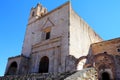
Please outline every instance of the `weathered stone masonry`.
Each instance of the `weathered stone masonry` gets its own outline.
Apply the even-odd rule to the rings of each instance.
[[[83,70],[85,68],[88,68],[93,67],[94,68],[89,70],[98,71],[97,72],[98,76],[95,76],[100,80],[119,80],[120,78],[119,61],[120,63],[120,38],[112,39],[113,40],[103,41],[100,37],[100,36],[96,34],[94,30],[80,17],[73,10],[70,2],[68,2],[50,12],[47,12],[47,9],[42,6],[41,4],[37,4],[37,6],[33,8],[31,8],[30,14],[27,26],[24,40],[21,55],[15,57],[11,57],[8,59],[7,68],[6,66],[5,76],[12,75],[16,75],[17,78],[22,76],[18,76],[20,75],[24,76],[24,79],[27,79],[26,75],[30,77],[34,75],[31,74],[34,74],[37,78],[39,74],[43,74],[45,73],[49,74],[56,75],[60,73],[69,73],[73,72],[77,70],[82,70],[86,73],[85,74],[83,73],[78,76],[79,75],[75,76],[79,78],[79,79],[91,79],[92,75],[91,76],[88,69],[88,73],[86,74],[87,70],[87,69]],[[89,77],[87,76],[83,78],[85,75],[90,75]]]

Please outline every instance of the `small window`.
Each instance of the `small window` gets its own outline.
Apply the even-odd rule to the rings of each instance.
[[[34,14],[34,10],[32,13],[32,17],[33,17],[35,13]]]
[[[50,32],[46,32],[46,39],[45,37],[46,40],[50,38]]]
[[[42,40],[46,40],[50,39],[51,35],[51,27],[46,27],[48,28],[43,29],[42,36],[41,35],[42,39],[41,37]]]
[[[120,52],[120,49],[117,49],[118,52]]]

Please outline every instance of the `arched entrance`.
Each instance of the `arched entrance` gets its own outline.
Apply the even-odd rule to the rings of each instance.
[[[12,63],[11,63],[10,67],[8,69],[7,75],[15,75],[17,72],[17,64],[18,63],[14,62]]]
[[[83,56],[78,59],[76,64],[78,64],[76,66],[77,70],[82,70],[83,69],[87,59],[87,56]]]
[[[114,57],[110,55],[105,52],[106,53],[100,53],[96,55],[95,55],[93,59],[95,60],[93,60],[95,63],[95,68],[96,68],[98,72],[98,76],[100,80],[114,80],[115,76],[115,68]]]
[[[102,76],[102,80],[110,80],[110,76],[109,73],[105,72],[103,72],[101,76]]]
[[[39,65],[39,73],[48,73],[49,67],[49,58],[46,56],[45,56],[41,58]]]
[[[77,70],[82,70],[86,62],[86,59],[82,59],[77,65]]]

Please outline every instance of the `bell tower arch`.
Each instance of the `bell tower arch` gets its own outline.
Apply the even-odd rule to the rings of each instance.
[[[39,3],[35,6],[37,7],[32,7],[30,13],[29,20],[28,24],[41,17],[47,13],[47,9],[44,7]]]

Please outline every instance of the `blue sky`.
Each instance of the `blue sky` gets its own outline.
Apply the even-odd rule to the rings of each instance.
[[[1,0],[0,5],[0,37],[1,35],[0,44],[0,76],[3,76],[6,66],[8,57],[19,55],[21,54],[21,51],[24,38],[25,31],[28,20],[31,7],[36,5],[38,2],[40,3],[48,9],[48,11],[50,11],[61,5],[67,1],[69,0]],[[120,0],[71,0],[72,6],[76,13],[86,21],[104,40],[108,40],[114,38],[120,37]]]

